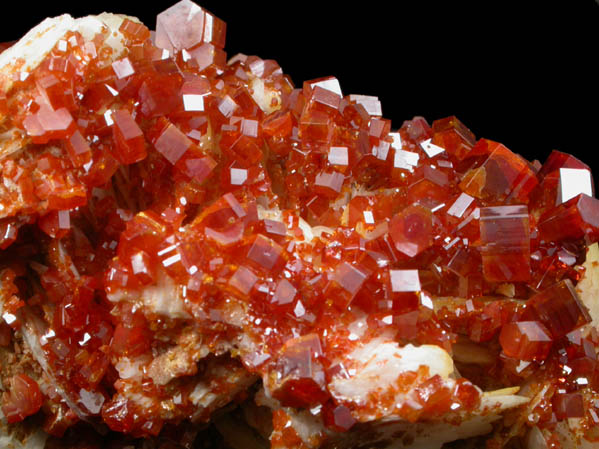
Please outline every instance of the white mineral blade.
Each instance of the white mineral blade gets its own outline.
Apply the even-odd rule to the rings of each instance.
[[[583,265],[585,272],[582,278],[576,287],[576,289],[583,303],[587,307],[592,318],[592,325],[596,327],[599,325],[599,301],[596,299],[599,298],[599,247],[598,243],[595,243],[587,249],[587,255],[585,263]]]
[[[397,404],[409,403],[413,400],[410,393],[397,392],[397,383],[401,380],[400,375],[408,371],[417,372],[422,365],[428,369],[427,377],[438,375],[448,384],[453,385],[455,381],[451,378],[454,373],[453,361],[447,352],[438,346],[430,345],[414,346],[410,344],[401,347],[395,342],[376,339],[362,346],[358,347],[344,358],[343,363],[347,370],[353,373],[349,376],[334,376],[329,385],[329,391],[336,400],[357,407],[361,407],[371,402],[373,397],[386,397],[393,395]],[[384,410],[375,407],[376,415],[360,415],[360,421],[365,422],[383,417]],[[419,382],[427,379],[418,379]]]
[[[7,92],[14,82],[14,76],[25,76],[39,65],[62,37],[70,30],[75,29],[75,20],[70,15],[66,14],[61,16],[53,18],[48,18],[32,29],[27,34],[11,47],[0,54],[0,91]]]

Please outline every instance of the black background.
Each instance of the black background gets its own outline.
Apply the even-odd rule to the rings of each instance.
[[[559,2],[523,0],[518,2],[483,0],[474,5],[466,2],[395,1],[393,6],[379,1],[361,2],[355,7],[346,2],[308,1],[296,2],[246,1],[242,3],[208,0],[198,3],[227,22],[227,50],[229,57],[239,52],[277,60],[298,87],[305,80],[328,75],[337,76],[345,94],[355,93],[379,96],[382,102],[384,115],[397,128],[407,119],[419,114],[431,121],[450,115],[457,115],[477,136],[499,141],[526,157],[543,161],[553,148],[572,153],[599,170],[594,158],[599,149],[597,69],[595,65],[599,55],[599,6],[594,0],[566,0]],[[0,41],[15,40],[45,17],[66,13],[77,16],[108,11],[135,15],[153,29],[156,14],[170,6],[174,1],[136,2],[96,1],[85,2],[16,3],[14,12],[3,14],[3,24],[0,28]]]

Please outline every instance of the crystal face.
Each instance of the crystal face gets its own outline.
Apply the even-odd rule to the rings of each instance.
[[[481,250],[483,265],[483,274],[488,281],[527,281],[530,277],[530,243],[528,210],[526,206],[498,206],[481,208],[480,213],[480,232],[482,245]]]
[[[394,130],[377,97],[343,93],[341,80],[330,76],[307,81],[296,87],[275,61],[240,54],[229,58],[224,50],[225,23],[189,0],[183,0],[159,15],[155,33],[133,19],[123,19],[92,36],[69,30],[34,71],[8,91],[0,90],[0,151],[9,132],[21,137],[20,148],[0,157],[0,350],[40,343],[30,351],[38,358],[25,370],[2,377],[2,410],[8,423],[37,420],[53,436],[71,435],[82,420],[153,444],[189,447],[200,423],[266,412],[272,448],[307,447],[299,435],[297,416],[320,427],[309,447],[331,447],[377,424],[398,421],[427,426],[430,420],[455,421],[478,416],[493,389],[521,387],[522,396],[535,393],[535,410],[514,409],[494,423],[498,445],[526,446],[526,435],[502,442],[510,418],[551,438],[558,422],[578,418],[590,438],[599,419],[596,311],[581,285],[595,276],[592,263],[582,267],[589,245],[599,241],[599,208],[590,167],[566,153],[553,151],[544,163],[531,163],[498,142],[478,137],[453,115],[430,122],[416,116]],[[110,48],[111,36],[119,36],[125,49]]]

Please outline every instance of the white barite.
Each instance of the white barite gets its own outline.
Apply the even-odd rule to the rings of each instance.
[[[409,344],[402,347],[393,341],[384,341],[380,339],[374,339],[364,345],[360,345],[344,358],[343,365],[348,369],[353,369],[354,375],[340,374],[333,377],[328,387],[335,400],[358,407],[371,403],[373,397],[381,395],[387,397],[387,391],[396,396],[395,404],[402,404],[412,400],[404,393],[395,393],[401,374],[410,371],[417,372],[422,365],[428,369],[428,378],[438,375],[445,381],[453,385],[454,381],[451,377],[454,371],[453,361],[447,352],[435,345],[414,346]],[[364,422],[380,418],[377,414],[360,416],[360,420]],[[374,407],[374,411],[385,416],[384,410]]]
[[[410,393],[396,393],[400,374],[410,370],[416,372],[423,366],[428,370],[425,380],[437,374],[450,387],[455,385],[455,373],[452,358],[442,348],[432,345],[414,346],[409,344],[402,347],[391,339],[377,338],[366,344],[359,345],[342,360],[345,370],[332,378],[327,387],[335,400],[359,411],[366,405],[365,409],[378,409],[378,417],[363,413],[358,417],[363,426],[344,433],[328,432],[319,420],[305,412],[287,408],[283,409],[290,418],[289,424],[297,433],[307,447],[316,449],[322,442],[322,437],[315,442],[313,436],[326,434],[326,447],[349,449],[356,447],[375,447],[387,449],[440,449],[445,443],[464,438],[487,434],[492,431],[492,423],[501,419],[503,411],[524,405],[529,399],[518,395],[518,387],[483,393],[478,411],[462,416],[457,411],[432,421],[413,423],[400,419],[373,398],[394,396],[399,405],[410,400]],[[275,410],[281,406],[263,392],[256,397],[257,403]]]
[[[597,442],[592,442],[584,438],[586,424],[585,424],[583,419],[577,418],[571,418],[557,423],[555,431],[557,435],[562,449],[597,449]]]
[[[126,357],[121,357],[114,365],[121,379],[125,379],[140,378],[143,374],[143,369],[147,362],[146,358],[137,358],[133,359]]]
[[[576,288],[582,302],[588,308],[592,321],[591,325],[595,327],[599,325],[599,301],[596,299],[599,298],[599,244],[595,243],[587,249],[587,255],[583,266],[585,270],[582,278],[577,285]]]
[[[41,428],[36,430],[32,434],[27,434],[27,432],[18,432],[14,435],[4,434],[2,429],[0,426],[0,448],[7,449],[42,449],[45,447],[48,436]]]
[[[0,54],[0,91],[7,92],[13,86],[15,73],[29,73],[37,67],[68,32],[76,31],[80,33],[86,41],[91,41],[96,34],[103,33],[107,36],[104,45],[112,48],[110,63],[119,58],[125,48],[124,44],[125,38],[119,30],[121,25],[125,18],[138,23],[139,19],[129,16],[104,13],[96,16],[89,16],[77,19],[67,14],[52,18],[48,18],[32,29],[16,43]]]
[[[280,92],[267,86],[263,79],[250,75],[251,79],[250,84],[251,90],[250,88],[251,96],[265,114],[268,115],[280,109],[282,105],[282,102],[280,96]]]
[[[500,413],[519,404],[510,402],[509,406],[498,406],[493,413],[482,415],[474,415],[462,420],[458,426],[449,420],[412,423],[405,421],[389,419],[374,422],[364,433],[350,432],[346,435],[339,434],[340,441],[332,447],[339,449],[350,449],[357,446],[362,447],[374,447],[382,449],[441,449],[445,443],[490,433],[493,428],[491,424],[501,418]]]
[[[181,286],[177,285],[169,276],[162,272],[160,272],[155,283],[144,287],[141,291],[131,291],[124,289],[119,290],[107,295],[108,301],[115,302],[128,301],[142,305],[142,310],[174,319],[188,319],[192,317],[186,310]]]
[[[205,408],[209,406],[217,397],[212,391],[211,387],[202,381],[198,382],[189,396],[189,400],[195,405]]]

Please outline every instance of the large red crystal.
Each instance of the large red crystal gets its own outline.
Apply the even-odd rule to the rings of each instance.
[[[584,194],[582,194],[548,211],[540,217],[538,226],[541,238],[547,241],[557,241],[586,239],[589,243],[599,241],[599,200]]]
[[[526,310],[523,316],[526,319],[534,319],[538,320],[544,324],[550,332],[553,339],[557,339],[590,322],[591,318],[586,307],[581,301],[575,289],[570,280],[564,280],[548,288],[537,294],[528,300],[526,306]]]
[[[481,250],[483,265],[483,271],[486,281],[527,281],[530,277],[530,235],[528,210],[526,206],[498,206],[492,207],[480,208],[480,233],[482,245]]]
[[[510,357],[522,360],[542,360],[546,358],[552,345],[552,339],[548,330],[540,321],[521,321],[507,323],[502,328],[499,338],[504,353]]]
[[[461,189],[466,193],[474,197],[490,201],[513,201],[519,203],[526,203],[530,193],[538,183],[536,175],[528,162],[499,143],[488,140],[479,143],[485,153],[489,154],[487,160],[479,167],[468,172],[460,184]]]
[[[325,381],[323,368],[318,360],[322,355],[322,350],[319,338],[314,334],[310,334],[288,341],[283,348],[279,359],[281,379],[276,381],[272,394],[286,406],[301,407],[315,405],[324,401],[327,396],[324,390]]]

